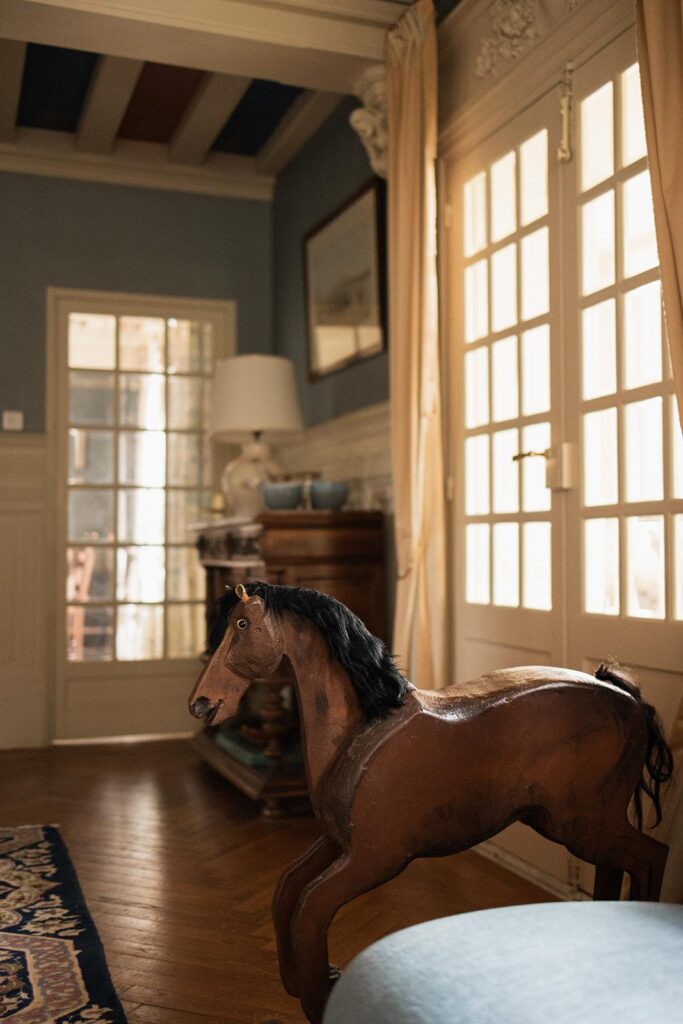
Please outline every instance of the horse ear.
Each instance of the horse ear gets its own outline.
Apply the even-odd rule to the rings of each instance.
[[[243,603],[249,603],[250,597],[247,592],[243,584],[238,584],[235,588],[235,592],[239,598]]]

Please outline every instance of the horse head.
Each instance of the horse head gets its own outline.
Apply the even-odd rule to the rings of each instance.
[[[253,681],[270,676],[281,662],[283,655],[283,642],[277,618],[267,610],[261,598],[255,595],[249,595],[244,585],[240,584],[234,589],[238,600],[230,615],[224,637],[202,672],[189,698],[189,710],[195,718],[208,718],[209,725],[216,726],[234,714],[241,698]]]

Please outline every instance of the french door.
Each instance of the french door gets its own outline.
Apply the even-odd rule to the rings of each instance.
[[[453,423],[454,535],[456,611],[455,664],[459,681],[498,668],[524,664],[568,665],[592,672],[600,661],[612,656],[634,668],[667,720],[672,717],[683,689],[683,500],[680,437],[665,344],[634,39],[629,31],[573,72],[573,124],[559,116],[565,87],[557,86],[451,165],[449,184],[452,225],[448,270],[454,293],[450,307]],[[528,872],[562,891],[591,886],[592,874],[558,847],[518,824],[487,844],[489,852],[523,864]]]

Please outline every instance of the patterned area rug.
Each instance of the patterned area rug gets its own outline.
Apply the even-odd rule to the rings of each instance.
[[[57,829],[46,826],[0,828],[0,1021],[15,1024],[126,1024],[126,1019],[111,980],[100,940],[84,899],[72,862]]]

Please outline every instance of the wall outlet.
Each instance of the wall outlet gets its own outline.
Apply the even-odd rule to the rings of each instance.
[[[14,410],[4,410],[2,414],[2,429],[5,431],[23,431],[24,427],[24,415],[22,411]]]

